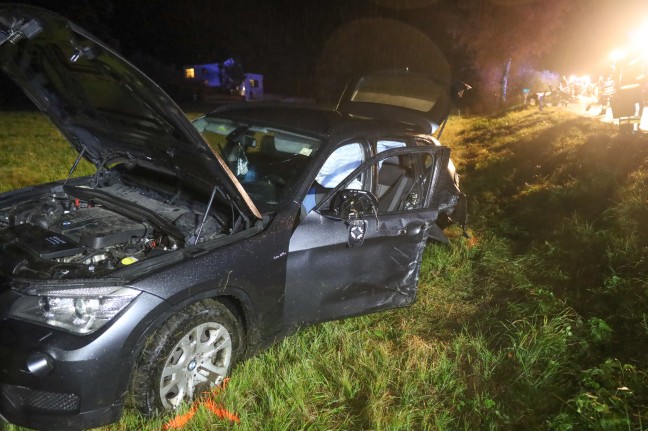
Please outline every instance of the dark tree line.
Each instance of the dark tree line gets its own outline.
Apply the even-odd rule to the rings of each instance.
[[[246,72],[264,73],[268,91],[301,96],[318,97],[331,101],[349,76],[374,68],[403,67],[434,71],[442,63],[447,63],[455,77],[470,82],[475,89],[473,98],[487,106],[506,103],[511,86],[521,80],[523,70],[538,67],[538,61],[554,48],[568,18],[573,18],[573,11],[586,5],[586,0],[330,0],[326,2],[241,0],[237,1],[188,0],[179,2],[104,0],[54,1],[50,0],[25,0],[64,14],[119,49],[128,58],[137,59],[144,70],[164,80],[173,68],[179,73],[182,65],[209,62],[220,62],[230,57],[240,59]]]
[[[500,106],[507,104],[511,79],[523,77],[525,71],[538,67],[538,60],[549,51],[557,48],[557,43],[571,9],[576,6],[576,2],[569,0],[522,1],[518,0],[466,0],[456,3],[448,12],[449,23],[448,30],[455,42],[469,54],[470,64],[478,73],[481,97]]]

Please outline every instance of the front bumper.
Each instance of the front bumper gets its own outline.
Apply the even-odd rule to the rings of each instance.
[[[138,345],[145,331],[166,306],[163,300],[143,292],[115,319],[96,333],[84,336],[74,335],[51,328],[11,319],[0,320],[0,414],[6,421],[25,427],[43,430],[80,430],[99,426],[117,421],[121,415],[131,373],[139,351]],[[0,303],[8,298],[9,292],[0,296]]]

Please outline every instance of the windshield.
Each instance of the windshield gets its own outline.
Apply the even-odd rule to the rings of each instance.
[[[221,118],[205,116],[196,120],[192,123],[202,135],[213,150],[223,158],[258,208],[263,212],[274,211],[292,199],[303,173],[322,143],[319,140],[285,131],[243,123]]]

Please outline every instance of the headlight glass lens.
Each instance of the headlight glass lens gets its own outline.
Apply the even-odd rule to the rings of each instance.
[[[139,295],[139,291],[123,287],[114,287],[110,288],[96,288],[63,289],[47,292],[41,295],[26,295],[15,302],[11,309],[10,313],[13,317],[61,328],[76,334],[90,334],[103,326],[127,306]]]

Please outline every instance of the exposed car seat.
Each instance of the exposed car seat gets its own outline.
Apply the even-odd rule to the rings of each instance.
[[[414,179],[407,175],[407,171],[398,165],[399,161],[398,157],[392,157],[384,160],[380,168],[378,177],[377,194],[379,202],[378,212],[390,212],[398,210],[406,192],[412,185]]]

